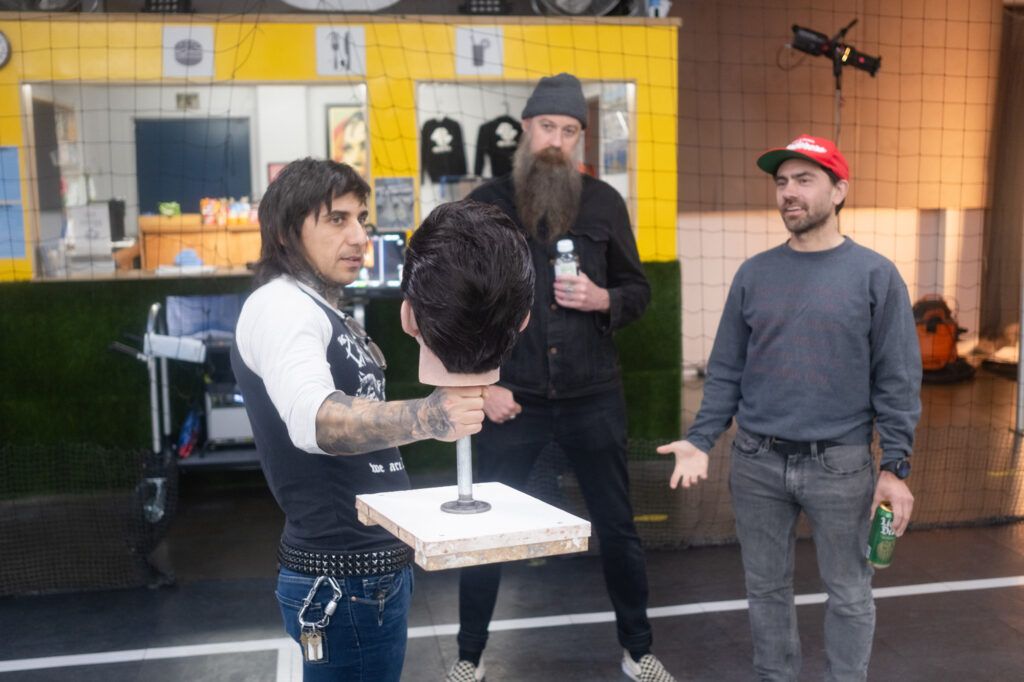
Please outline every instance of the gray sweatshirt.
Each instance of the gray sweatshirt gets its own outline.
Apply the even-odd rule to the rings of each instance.
[[[798,441],[833,440],[845,443],[869,443],[873,424],[878,428],[884,462],[910,455],[920,410],[921,357],[907,288],[894,265],[884,257],[847,239],[840,246],[824,251],[798,253],[785,244],[752,257],[741,265],[731,286],[710,357],[701,408],[685,438],[706,453],[735,416],[740,427],[756,434]]]

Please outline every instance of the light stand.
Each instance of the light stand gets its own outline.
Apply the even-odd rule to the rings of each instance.
[[[861,70],[866,70],[873,78],[880,65],[881,58],[864,54],[844,42],[846,34],[859,20],[854,19],[831,38],[820,32],[794,25],[792,27],[794,35],[791,47],[812,55],[829,57],[833,65],[833,74],[835,79],[834,140],[838,145],[841,126],[841,107],[842,73],[843,67],[849,65]]]
[[[845,62],[841,57],[839,48],[832,51],[833,74],[835,79],[835,85],[834,126],[835,128],[833,142],[838,146],[840,142],[841,118],[842,69]],[[846,26],[839,30],[830,42],[834,45],[839,46],[841,41],[845,36],[848,30],[854,26],[858,20],[855,18]]]

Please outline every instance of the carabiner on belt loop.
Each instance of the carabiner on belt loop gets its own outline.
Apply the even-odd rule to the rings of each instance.
[[[301,628],[308,628],[321,629],[327,626],[330,618],[336,610],[338,603],[344,595],[339,584],[335,578],[330,576],[318,576],[313,585],[305,598],[297,616]],[[304,616],[313,600],[319,588],[326,579],[332,590],[332,597],[330,601],[324,608],[324,616],[317,622],[311,623],[304,620]]]

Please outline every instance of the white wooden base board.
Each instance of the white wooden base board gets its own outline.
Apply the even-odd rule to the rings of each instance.
[[[476,514],[455,514],[441,511],[441,504],[458,498],[457,486],[418,489],[356,496],[356,504],[359,520],[366,525],[378,524],[415,549],[415,562],[426,570],[436,570],[586,551],[591,530],[589,522],[500,483],[482,483],[473,485],[473,499],[491,503],[491,510]]]

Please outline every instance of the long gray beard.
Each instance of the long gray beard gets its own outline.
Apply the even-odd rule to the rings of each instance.
[[[578,214],[582,189],[582,177],[571,162],[558,150],[551,148],[532,154],[529,150],[529,140],[525,135],[513,158],[513,174],[516,208],[526,230],[534,238],[552,243],[568,232],[574,223]],[[548,229],[544,235],[539,235],[539,227],[543,219]]]

